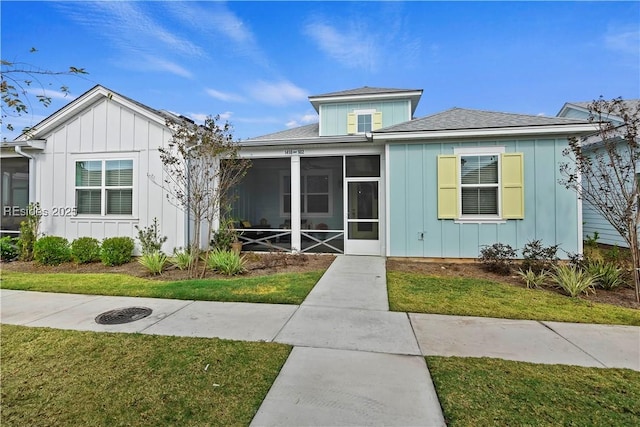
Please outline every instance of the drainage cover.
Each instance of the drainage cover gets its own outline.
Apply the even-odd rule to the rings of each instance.
[[[100,324],[109,325],[129,323],[142,319],[148,316],[152,313],[152,309],[144,307],[126,307],[128,308],[115,309],[98,315],[95,319],[96,323]]]

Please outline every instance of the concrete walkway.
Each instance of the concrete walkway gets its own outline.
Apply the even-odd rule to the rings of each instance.
[[[95,296],[0,290],[1,323],[81,330],[224,338],[251,341],[281,342],[293,345],[293,350],[251,425],[445,425],[442,413],[423,355],[490,357],[538,363],[627,368],[640,371],[640,327],[561,323],[389,312],[386,287],[385,260],[379,257],[339,256],[300,306],[289,305],[207,302],[141,298]],[[94,320],[97,315],[106,311],[131,306],[144,306],[154,310],[150,317],[122,325],[99,325]]]

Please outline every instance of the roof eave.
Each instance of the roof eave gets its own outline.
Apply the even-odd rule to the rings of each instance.
[[[409,91],[364,94],[348,95],[320,96],[310,96],[309,99],[315,110],[319,113],[319,105],[324,103],[339,102],[354,102],[374,100],[409,99],[411,100],[412,108],[412,114],[414,113],[418,103],[423,93],[423,90],[407,90]]]
[[[250,140],[240,141],[239,144],[242,147],[277,146],[292,145],[330,144],[341,143],[363,143],[372,142],[364,135],[341,135],[337,136],[330,136],[306,138],[286,139],[276,139]]]
[[[435,140],[461,138],[482,137],[507,136],[520,136],[543,135],[562,134],[560,135],[575,134],[581,135],[591,133],[596,129],[592,124],[572,124],[570,125],[557,125],[498,128],[465,129],[447,130],[419,131],[411,131],[380,133],[373,133],[374,140],[381,141],[408,140]]]

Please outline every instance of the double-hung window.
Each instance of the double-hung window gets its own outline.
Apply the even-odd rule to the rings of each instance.
[[[378,129],[382,127],[382,112],[371,109],[366,109],[364,110],[355,110],[347,115],[347,134],[364,134]]]
[[[507,219],[524,219],[524,178],[522,153],[505,153],[504,147],[476,147],[472,148],[456,148],[453,155],[439,155],[437,165],[438,191],[438,219],[453,219],[461,221],[501,221]]]
[[[461,204],[461,212],[462,216],[493,216],[498,217],[500,213],[499,204],[499,195],[500,179],[498,171],[499,169],[499,155],[496,154],[492,155],[470,155],[460,156],[460,182]]]
[[[75,165],[75,188],[77,213],[92,215],[132,215],[133,211],[133,159],[119,159],[117,160],[99,160],[77,161]]]

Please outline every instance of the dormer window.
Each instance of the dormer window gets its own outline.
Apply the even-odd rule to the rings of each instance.
[[[360,134],[372,131],[372,113],[361,113],[357,115],[357,133]]]
[[[373,109],[368,109],[366,110],[355,110],[351,113],[348,114],[347,127],[347,134],[364,134],[373,131],[382,127],[382,113]]]

